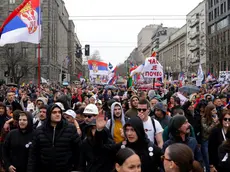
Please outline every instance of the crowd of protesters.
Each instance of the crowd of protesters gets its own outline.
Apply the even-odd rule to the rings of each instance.
[[[0,89],[0,155],[1,171],[18,172],[68,172],[72,171],[91,172],[164,172],[230,172],[230,106],[229,102],[230,94],[230,87],[227,83],[216,87],[207,84],[200,87],[198,92],[191,94],[185,91],[180,93],[187,101],[178,96],[178,85],[169,84],[154,90],[143,91],[131,86],[128,90],[125,86],[110,87],[104,88],[104,86],[75,84],[65,87],[61,87],[57,85],[42,85],[39,89],[31,83],[18,87],[2,85]]]

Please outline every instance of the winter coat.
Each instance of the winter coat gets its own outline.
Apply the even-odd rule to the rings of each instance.
[[[139,117],[132,117],[132,118],[128,120],[124,127],[124,130],[128,124],[129,125],[133,127],[138,136],[138,140],[136,142],[132,143],[128,142],[128,141],[117,144],[111,144],[109,145],[104,143],[103,147],[104,151],[110,151],[114,153],[114,155],[118,152],[120,148],[127,147],[128,147],[134,150],[139,156],[141,160],[141,166],[142,172],[149,172],[149,168],[152,171],[156,171],[154,172],[160,171],[160,167],[162,167],[161,157],[162,153],[160,148],[155,145],[154,144],[154,143],[150,141],[145,133],[144,129],[143,124]],[[107,138],[105,132],[98,132],[97,130],[96,135],[97,139],[99,138],[103,139]]]
[[[194,154],[194,159],[202,164],[203,162],[201,151],[195,138],[189,137],[187,136],[184,142],[181,138],[181,137],[178,136],[178,137],[171,135],[169,140],[166,141],[163,145],[163,151],[165,151],[168,146],[175,143],[181,143],[185,144],[190,147]]]
[[[80,151],[81,149],[80,156],[80,165],[79,169],[80,171],[89,172],[110,172],[114,167],[114,161],[115,157],[111,152],[107,151],[103,151],[103,150],[97,142],[97,140],[87,138],[83,141]],[[110,144],[114,143],[112,139],[107,139],[104,143],[106,144]]]
[[[27,114],[28,124],[25,130],[20,129],[20,128],[12,130],[7,134],[3,147],[3,155],[4,165],[7,171],[12,164],[16,169],[17,172],[26,172],[27,170],[28,159],[29,153],[29,148],[30,148],[32,144],[33,132],[33,123],[32,116]]]
[[[47,118],[45,124],[36,129],[35,135],[33,139],[32,148],[30,152],[29,160],[28,165],[28,172],[68,172],[72,170],[74,164],[76,167],[78,164],[79,152],[80,138],[77,133],[75,126],[68,123],[63,119],[59,122],[55,128],[51,126],[51,113],[53,109],[57,107],[61,110],[55,103],[48,108],[47,113]]]
[[[230,170],[230,140],[227,141],[229,142],[226,142],[219,147],[218,152],[219,165],[220,169],[219,171],[222,172],[229,172]]]

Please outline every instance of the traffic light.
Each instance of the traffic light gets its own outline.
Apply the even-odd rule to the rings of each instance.
[[[77,43],[76,46],[76,50],[75,55],[77,58],[81,58],[82,56],[82,52],[81,48]]]
[[[62,73],[62,81],[66,78],[66,74],[64,73]]]
[[[85,45],[85,56],[89,56],[90,54],[90,45]]]

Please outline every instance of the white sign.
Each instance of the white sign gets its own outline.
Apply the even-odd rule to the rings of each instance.
[[[221,82],[226,82],[230,81],[230,71],[219,71],[219,79],[217,79]]]
[[[146,58],[144,67],[142,72],[145,78],[163,78],[164,74],[163,73],[163,67],[158,61],[156,58],[157,57],[148,57],[150,58]]]

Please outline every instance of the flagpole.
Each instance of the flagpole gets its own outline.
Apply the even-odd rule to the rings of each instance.
[[[40,42],[38,45],[38,88],[40,88],[41,72],[41,68],[40,59]]]
[[[39,8],[40,6],[39,11],[38,23],[39,21],[38,25],[39,23],[38,34],[39,43],[37,49],[38,47],[38,87],[40,90],[41,76],[41,52],[40,54],[41,50],[40,52],[41,48],[41,43],[40,45],[41,41],[41,14],[42,16],[41,11],[41,1],[39,0]]]

